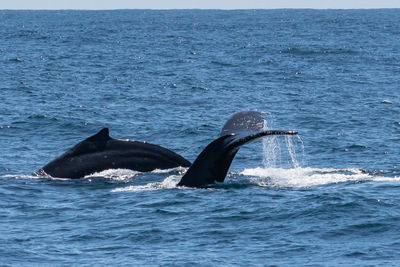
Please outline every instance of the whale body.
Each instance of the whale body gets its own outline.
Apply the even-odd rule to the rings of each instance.
[[[148,172],[157,169],[169,169],[181,166],[189,168],[177,186],[202,187],[215,182],[223,182],[234,158],[240,147],[248,143],[269,135],[295,135],[298,131],[274,130],[264,130],[264,120],[261,113],[257,111],[242,111],[231,116],[224,125],[218,138],[213,141],[203,150],[192,164],[188,160],[174,152],[163,147],[145,142],[120,140],[109,137],[109,128],[105,128],[96,134],[84,140],[34,173],[36,174],[62,178],[82,178],[88,175],[110,169],[128,169],[143,172]]]
[[[46,165],[35,173],[39,175],[48,175],[52,177],[63,178],[82,178],[91,174],[109,169],[129,169],[142,172],[148,172],[157,169],[168,169],[181,166],[186,167],[192,166],[190,162],[176,153],[163,147],[145,142],[120,140],[109,137],[109,128],[104,128],[96,134],[82,141],[66,152]]]

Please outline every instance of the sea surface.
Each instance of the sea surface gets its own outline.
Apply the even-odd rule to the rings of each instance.
[[[344,266],[400,266],[400,9],[378,10],[245,10],[233,11],[199,10],[33,11],[0,11],[0,266]],[[76,180],[36,177],[32,173],[82,140],[109,126],[111,137],[145,141],[167,147],[193,162],[202,150],[217,137],[224,122],[234,113],[243,110],[263,111],[266,129],[298,130],[299,135],[290,137],[269,137],[242,147],[233,162],[225,182],[213,185],[206,189],[176,187],[186,168],[143,173],[126,170],[109,170]]]

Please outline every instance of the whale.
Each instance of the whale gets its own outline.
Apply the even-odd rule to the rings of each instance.
[[[128,169],[141,172],[148,172],[158,169],[170,169],[178,167],[187,167],[188,169],[176,186],[193,187],[205,187],[216,182],[223,182],[227,174],[232,162],[240,147],[263,137],[271,135],[294,135],[299,133],[293,130],[264,130],[264,120],[260,111],[240,111],[229,117],[221,129],[219,137],[206,146],[195,160],[193,164],[182,156],[168,149],[161,146],[141,141],[121,140],[110,137],[108,128],[104,128],[94,135],[80,142],[70,149],[35,172],[34,175],[62,178],[83,178],[88,175],[110,169]]]
[[[241,111],[231,116],[223,126],[218,138],[205,147],[181,179],[177,186],[196,187],[205,187],[216,182],[224,182],[226,176],[232,162],[240,147],[263,137],[273,135],[297,135],[299,132],[292,130],[264,130],[264,120],[261,112],[255,111]]]
[[[88,175],[110,169],[128,169],[141,172],[149,172],[158,169],[169,169],[181,166],[186,167],[192,166],[190,162],[176,153],[166,148],[157,145],[139,141],[123,140],[116,139],[109,137],[109,128],[104,128],[96,134],[80,142],[60,156],[50,162],[34,173],[40,176],[49,176],[59,178],[82,178]]]

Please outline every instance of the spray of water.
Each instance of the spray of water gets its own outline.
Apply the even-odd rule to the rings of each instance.
[[[263,138],[263,162],[264,168],[246,169],[240,174],[247,176],[251,176],[250,181],[256,185],[263,186],[293,187],[297,188],[315,186],[342,182],[357,181],[385,181],[396,182],[400,181],[400,177],[385,177],[371,174],[365,171],[358,169],[313,168],[307,167],[304,161],[304,144],[299,135],[288,135],[283,138],[280,136],[271,136],[267,138]],[[269,116],[268,120],[264,122],[264,129],[268,130],[276,128],[274,125],[272,116]]]
[[[270,136],[267,138],[263,138],[263,164],[266,169],[273,168],[298,168],[304,165],[304,145],[301,139],[298,135],[292,136],[293,135],[285,136],[285,141],[283,144],[281,136]],[[273,129],[273,119],[271,118],[268,123],[266,119],[264,122],[264,130],[268,130]]]

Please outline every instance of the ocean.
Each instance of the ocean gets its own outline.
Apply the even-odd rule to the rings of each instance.
[[[7,266],[287,266],[400,266],[400,87],[400,9],[376,10],[208,10],[18,11],[2,10],[0,16],[0,266]],[[186,168],[180,168],[143,173],[120,169],[95,173],[82,179],[65,179],[37,177],[31,174],[82,140],[108,126],[111,137],[144,141],[166,147],[193,162],[202,150],[217,137],[225,121],[234,113],[243,110],[262,111],[267,129],[298,130],[298,136],[269,137],[242,147],[233,162],[225,182],[212,185],[206,189],[176,187]]]

